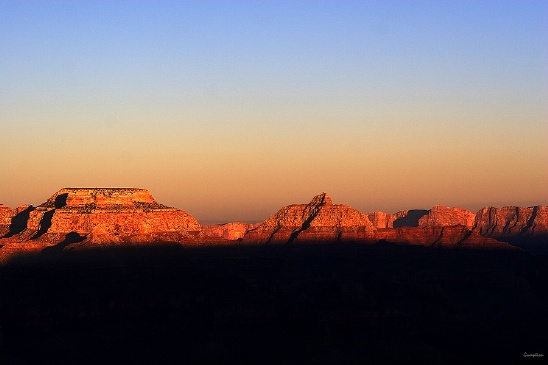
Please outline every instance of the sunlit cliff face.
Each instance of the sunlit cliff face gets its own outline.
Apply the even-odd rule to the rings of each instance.
[[[67,207],[72,207],[79,208],[92,205],[95,208],[114,208],[119,207],[131,208],[139,206],[141,204],[154,204],[158,205],[148,190],[132,188],[63,188],[55,194],[45,203],[40,207],[54,207],[58,208]]]
[[[161,241],[165,239],[178,240],[200,231],[199,223],[189,214],[177,208],[171,208],[156,202],[148,190],[131,188],[66,188],[60,190],[44,203],[35,208],[31,206],[14,216],[7,236],[18,241],[30,240],[36,242],[52,243],[65,242],[69,237],[73,240],[98,243],[149,242]]]
[[[177,208],[171,208],[156,202],[148,190],[131,188],[66,188],[60,190],[38,207],[27,206],[12,210],[6,207],[0,207],[0,231],[2,242],[7,247],[0,252],[2,257],[8,257],[12,251],[31,249],[41,250],[54,245],[60,253],[69,244],[88,245],[150,244],[165,243],[188,245],[252,245],[322,243],[358,243],[368,245],[388,242],[397,244],[418,245],[434,248],[516,250],[523,248],[539,252],[548,248],[548,206],[485,208],[476,213],[461,208],[436,205],[430,210],[404,210],[394,213],[375,212],[366,214],[347,205],[335,204],[326,193],[317,195],[307,204],[292,204],[284,207],[261,223],[252,224],[239,222],[201,226],[193,216]]]

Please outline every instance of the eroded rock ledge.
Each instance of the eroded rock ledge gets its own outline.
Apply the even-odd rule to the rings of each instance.
[[[368,244],[393,243],[451,248],[513,249],[517,247],[548,252],[548,206],[522,207],[484,208],[476,213],[457,207],[435,206],[428,210],[406,210],[395,213],[376,212],[365,214],[349,206],[334,203],[326,193],[317,195],[307,204],[293,204],[284,207],[263,222],[254,224],[235,222],[202,227],[191,215],[177,208],[172,208],[156,202],[148,190],[132,188],[66,188],[60,190],[38,207],[24,206],[14,209],[0,205],[0,245],[4,245],[3,252],[24,247],[31,249],[48,245],[68,246],[102,244],[116,245],[121,244],[172,242],[186,244],[239,244],[252,245],[351,242]]]
[[[42,204],[35,208],[31,207],[13,217],[12,222],[18,220],[20,226],[22,220],[26,220],[24,227],[10,227],[10,232],[6,236],[16,241],[28,241],[50,243],[59,243],[67,240],[84,243],[109,243],[179,241],[197,236],[201,229],[195,218],[180,209],[170,207],[157,203],[148,190],[131,188],[65,188],[60,190]],[[24,214],[28,215],[22,219],[16,219]]]
[[[351,207],[343,205],[334,205],[330,197],[325,192],[314,197],[309,204],[295,204],[284,207],[257,227],[248,231],[243,238],[242,242],[259,244],[304,242],[311,241],[334,241],[369,238],[373,237],[372,233],[375,229],[368,216]]]

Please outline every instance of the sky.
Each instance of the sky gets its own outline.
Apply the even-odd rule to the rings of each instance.
[[[11,206],[42,203],[62,187],[135,187],[149,189],[158,202],[185,210],[202,222],[263,220],[288,203],[306,203],[315,195],[327,191],[336,203],[349,205],[364,212],[427,209],[437,204],[476,210],[485,207],[548,205],[548,1],[46,1],[0,1],[0,203]]]

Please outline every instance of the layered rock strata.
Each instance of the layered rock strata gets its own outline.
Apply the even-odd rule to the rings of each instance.
[[[334,205],[331,199],[325,192],[314,197],[309,204],[297,204],[286,206],[255,228],[248,231],[243,238],[243,243],[253,243],[257,244],[330,241],[353,240],[372,238],[375,229],[368,216],[350,207],[343,205]]]
[[[548,231],[548,206],[536,206],[525,208],[510,206],[500,208],[488,207],[482,209],[477,213],[475,218],[474,227],[483,235],[491,237],[500,237],[505,236],[510,237],[528,235],[546,234]]]
[[[464,209],[456,207],[450,207],[437,205],[432,208],[422,217],[418,220],[418,226],[423,227],[438,227],[455,226],[459,225],[472,229],[474,226],[476,214]]]
[[[367,215],[345,205],[334,205],[327,194],[323,193],[314,197],[309,204],[299,204],[286,206],[255,228],[247,231],[241,242],[245,244],[266,244],[270,243],[285,244],[308,242],[354,242],[369,243],[388,242],[432,247],[455,248],[510,249],[510,245],[482,235],[474,228],[476,215],[464,209],[436,206],[429,210],[406,210],[392,214],[381,212],[375,212]]]
[[[14,210],[2,204],[0,204],[0,237],[5,235],[9,233],[12,218],[15,214]]]
[[[44,203],[29,212],[25,230],[18,235],[23,239],[29,239],[51,242],[58,242],[65,239],[69,233],[76,234],[89,243],[151,242],[158,241],[175,241],[197,235],[200,230],[200,225],[191,215],[179,209],[173,208],[157,203],[149,192],[145,189],[123,188],[66,188],[60,190]]]
[[[526,208],[510,206],[500,208],[488,207],[481,209],[476,215],[473,229],[483,236],[494,238],[498,240],[510,242],[514,245],[525,248],[532,251],[537,251],[548,252],[548,206],[539,206],[541,205]]]
[[[255,228],[258,224],[254,224],[239,222],[232,222],[223,224],[202,225],[202,236],[214,240],[216,239],[221,240],[237,240],[242,239],[248,230]]]
[[[397,214],[387,213],[379,211],[376,211],[368,214],[368,217],[372,223],[375,228],[385,229],[386,228],[393,228],[393,224],[396,219],[399,218]]]
[[[507,244],[488,237],[484,237],[462,225],[454,226],[406,227],[408,226],[390,229],[380,229],[376,231],[375,237],[381,242],[387,242],[414,245],[419,245],[427,247],[444,248],[465,248],[488,249],[512,249],[513,247]]]
[[[411,227],[415,227],[419,226],[419,220],[429,212],[425,210],[403,210],[396,213],[387,213],[378,211],[368,214],[368,216],[376,228],[388,228]]]
[[[157,203],[148,190],[128,188],[67,188],[59,191],[39,207],[23,206],[13,209],[0,204],[0,243],[6,251],[11,243],[25,243],[17,247],[39,247],[44,244],[67,244],[79,242],[97,244],[113,244],[153,242],[174,242],[216,244],[234,243],[251,244],[286,244],[310,242],[355,242],[368,243],[387,242],[442,247],[509,248],[508,242],[515,246],[548,252],[548,206],[484,208],[475,214],[467,210],[455,207],[435,206],[429,210],[406,210],[395,213],[377,212],[366,214],[345,205],[335,205],[326,193],[315,196],[310,203],[287,205],[262,223],[252,224],[237,222],[201,227],[193,217],[184,211]]]

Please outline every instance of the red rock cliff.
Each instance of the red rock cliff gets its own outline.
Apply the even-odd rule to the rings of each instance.
[[[219,239],[231,241],[241,239],[245,234],[249,230],[257,226],[257,224],[252,224],[240,222],[229,222],[231,223],[206,225],[202,226],[202,233],[204,237],[214,239]]]
[[[331,242],[339,241],[368,243],[387,242],[435,247],[452,248],[513,249],[509,244],[481,235],[473,230],[475,214],[464,209],[436,206],[429,210],[406,210],[391,214],[376,212],[366,215],[350,207],[342,205],[334,205],[329,197],[324,193],[317,196],[308,204],[299,204],[286,206],[255,228],[248,231],[241,242],[260,244],[270,243]]]
[[[393,228],[393,224],[396,219],[399,218],[396,214],[387,213],[379,211],[375,211],[377,212],[370,213],[369,212],[368,217],[372,223],[375,228]]]
[[[375,229],[367,215],[345,205],[334,205],[331,199],[325,192],[314,197],[309,204],[298,204],[286,206],[255,228],[248,231],[243,238],[243,243],[290,243],[294,242],[352,240],[370,236]]]
[[[74,232],[81,236],[87,236],[87,242],[105,242],[111,240],[115,242],[126,241],[153,241],[165,238],[172,240],[185,235],[191,236],[201,230],[198,222],[190,215],[182,210],[165,206],[156,202],[150,193],[145,189],[122,188],[65,188],[58,192],[30,213],[27,225],[27,232],[34,232],[34,238],[39,238],[43,236],[43,240],[57,240],[67,234]]]
[[[1,237],[8,233],[12,218],[15,214],[14,210],[2,204],[0,204],[0,237]]]
[[[427,214],[420,218],[418,222],[418,226],[423,227],[440,227],[461,225],[470,229],[473,228],[476,214],[464,209],[456,207],[451,207],[436,205],[426,213]]]
[[[528,236],[544,235],[548,234],[548,206],[537,206],[525,208],[510,206],[499,208],[487,207],[480,210],[476,215],[474,227],[482,235],[492,237],[505,237]]]

